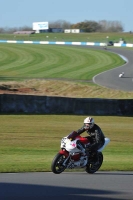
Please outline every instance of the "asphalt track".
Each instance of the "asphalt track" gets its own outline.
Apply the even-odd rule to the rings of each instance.
[[[118,200],[116,199],[123,200],[129,200],[133,199],[133,172],[98,172],[94,174],[88,174],[85,172],[65,172],[61,174],[57,175],[50,172],[39,172],[37,173],[5,173],[7,174],[1,173],[0,176],[0,200],[75,200]]]
[[[117,48],[109,47],[104,51],[109,51],[120,55],[121,56],[125,59],[126,58],[127,63],[122,66],[116,68],[111,70],[109,70],[100,74],[96,75],[93,79],[93,81],[97,84],[101,86],[103,86],[107,88],[110,88],[123,91],[133,91],[133,51],[126,48]],[[122,72],[126,73],[125,74],[123,78],[119,78],[119,74]],[[100,49],[103,49],[101,46]]]

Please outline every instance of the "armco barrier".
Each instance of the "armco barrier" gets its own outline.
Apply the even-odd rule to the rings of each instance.
[[[85,115],[108,115],[127,116],[132,116],[133,114],[133,100],[113,99],[83,98],[79,98],[57,97],[43,96],[27,95],[5,94],[1,94],[0,97],[0,113],[3,114],[19,114],[64,114]]]
[[[56,45],[54,44],[63,45],[80,45],[84,46],[82,45],[98,46],[105,46],[105,43],[101,43],[89,42],[72,42],[58,41],[28,41],[14,40],[0,40],[0,43],[7,43],[22,44],[51,44]]]
[[[93,42],[73,42],[57,41],[29,41],[13,40],[0,40],[0,43],[9,43],[24,44],[50,44],[57,45],[55,44],[60,45],[78,45],[85,46],[83,45],[92,46],[104,46],[105,48],[106,44],[107,43]],[[128,44],[114,43],[114,45],[112,46],[119,47],[133,47],[133,44]]]

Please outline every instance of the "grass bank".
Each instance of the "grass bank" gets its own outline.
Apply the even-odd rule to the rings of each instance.
[[[133,43],[133,33],[128,33],[130,32],[124,33],[126,32],[112,33],[104,33],[94,32],[92,33],[78,33],[80,34],[74,33],[44,33],[27,35],[25,34],[15,34],[17,35],[11,34],[0,34],[0,40],[22,40],[39,41],[59,41],[76,42],[102,42],[104,43],[110,40],[115,42],[119,42],[120,38],[124,39],[126,42],[127,43]],[[108,40],[107,38],[108,36]]]
[[[60,115],[0,115],[0,123],[1,127],[0,132],[0,172],[15,172],[38,171],[51,171],[50,167],[53,158],[58,151],[60,147],[60,142],[61,138],[69,134],[71,131],[76,130],[82,126],[83,119],[87,116]],[[93,116],[96,122],[100,125],[106,136],[110,138],[111,142],[108,145],[103,152],[104,156],[104,162],[100,170],[133,170],[133,159],[132,155],[133,149],[132,145],[133,141],[133,136],[132,132],[133,128],[132,117],[125,117]]]

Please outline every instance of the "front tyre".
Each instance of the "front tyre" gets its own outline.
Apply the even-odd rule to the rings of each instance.
[[[66,168],[66,166],[63,166],[63,162],[64,162],[66,158],[65,155],[61,154],[58,153],[54,158],[51,165],[51,169],[53,173],[58,174],[62,173]]]
[[[86,172],[92,174],[99,170],[99,169],[101,166],[103,162],[103,156],[102,152],[98,152],[98,158],[96,162],[91,162],[86,165]]]

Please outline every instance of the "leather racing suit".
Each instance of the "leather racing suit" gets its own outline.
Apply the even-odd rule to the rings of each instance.
[[[100,127],[96,124],[95,123],[91,129],[90,127],[87,131],[85,128],[85,126],[82,127],[76,131],[73,131],[73,132],[69,134],[68,139],[70,139],[74,140],[76,137],[77,136],[81,134],[86,131],[88,134],[90,136],[85,137],[89,139],[90,143],[88,146],[88,150],[92,152],[95,152],[104,145],[105,139],[105,137]]]

